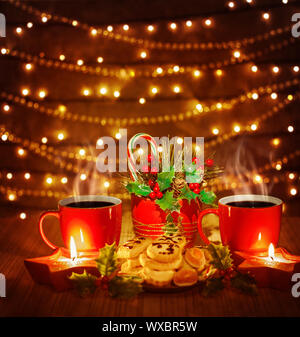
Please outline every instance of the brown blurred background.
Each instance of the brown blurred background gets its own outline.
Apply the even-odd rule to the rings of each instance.
[[[92,180],[88,173],[95,171],[95,163],[86,159],[100,152],[94,146],[101,136],[115,136],[119,129],[118,119],[127,118],[133,124],[121,126],[128,129],[128,138],[138,132],[144,132],[156,136],[204,136],[207,143],[206,156],[214,155],[214,161],[224,169],[224,175],[212,186],[218,197],[242,192],[267,193],[284,199],[286,215],[299,215],[299,112],[297,95],[299,90],[299,39],[292,39],[290,28],[275,36],[269,35],[261,41],[226,49],[198,50],[164,50],[148,48],[144,43],[138,44],[92,34],[91,27],[99,27],[106,31],[111,24],[114,34],[154,41],[203,43],[242,40],[292,25],[290,16],[300,10],[300,1],[292,1],[233,1],[233,8],[225,1],[218,0],[202,1],[128,1],[22,1],[26,6],[22,9],[17,2],[1,1],[0,12],[5,14],[7,22],[7,38],[0,38],[0,94],[2,137],[0,142],[1,202],[1,214],[19,217],[20,213],[25,212],[28,219],[32,210],[55,208],[63,194],[72,194],[75,180],[81,193],[87,192],[117,194],[123,193],[119,174],[103,174]],[[88,73],[88,67],[107,67],[116,77]],[[194,116],[190,113],[199,102],[203,106],[214,106],[208,112],[204,111]],[[79,118],[83,115],[98,117],[96,124]],[[55,67],[55,63],[75,65],[70,69]],[[238,50],[246,62],[241,62],[232,54]],[[89,27],[72,26],[72,20],[85,23]],[[46,110],[39,111],[31,106],[37,101]],[[37,10],[50,15],[45,23]],[[69,18],[67,23],[60,22],[54,16]],[[156,69],[162,67],[163,75],[156,75]],[[87,180],[80,180],[80,174],[87,174]],[[77,60],[84,60],[84,65],[76,66]],[[253,124],[258,125],[256,130],[248,129]],[[150,92],[153,87],[157,88],[158,94]],[[205,24],[206,18],[211,20],[211,26]],[[176,30],[170,27],[170,23],[176,23]],[[141,52],[146,52],[147,58],[141,58]],[[65,137],[61,140],[57,139],[60,132]],[[153,33],[148,30],[148,25],[153,25]],[[179,93],[174,92],[174,85],[180,89]],[[265,120],[255,123],[262,115]],[[140,104],[140,98],[144,98],[146,103]],[[67,183],[62,183],[61,178],[67,178]],[[33,24],[31,29],[26,26],[29,22]],[[24,96],[23,88],[30,91]],[[71,120],[74,113],[78,120]],[[129,26],[128,30],[123,29],[124,24]],[[156,116],[156,123],[150,122]],[[103,63],[97,61],[100,56]],[[165,76],[169,68],[171,73]],[[274,112],[267,116],[268,111]]]

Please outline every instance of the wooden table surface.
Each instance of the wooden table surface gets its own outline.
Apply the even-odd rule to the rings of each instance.
[[[126,300],[112,299],[105,296],[99,291],[89,298],[80,298],[72,291],[57,293],[47,286],[35,284],[32,280],[24,266],[24,258],[43,256],[51,253],[39,236],[37,224],[39,212],[34,210],[24,221],[17,218],[16,214],[2,217],[0,228],[0,272],[6,276],[7,282],[7,298],[0,298],[0,316],[140,316],[289,316],[300,316],[300,299],[293,298],[290,292],[285,292],[269,289],[259,289],[258,296],[250,296],[227,290],[211,298],[205,298],[201,296],[197,288],[180,293],[172,294],[162,294],[144,293],[132,300]],[[279,245],[286,248],[291,252],[300,255],[300,218],[283,218]],[[57,241],[60,236],[56,220],[48,219],[46,230],[50,238]],[[131,227],[129,205],[125,203],[123,223],[123,240],[130,231]]]

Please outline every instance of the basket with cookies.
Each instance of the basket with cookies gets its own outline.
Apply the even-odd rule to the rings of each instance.
[[[220,171],[211,158],[207,159],[204,165],[200,165],[200,159],[196,156],[192,158],[192,162],[189,166],[184,163],[184,159],[181,159],[183,165],[178,165],[178,157],[183,158],[183,153],[174,155],[174,148],[158,151],[158,147],[156,141],[149,135],[141,133],[131,138],[128,144],[128,163],[131,176],[131,180],[126,181],[125,186],[128,191],[131,195],[131,205],[133,226],[136,235],[154,239],[166,234],[179,234],[184,236],[189,246],[193,246],[197,232],[197,220],[203,204],[214,205],[216,195],[211,191],[204,190],[203,186],[207,184],[208,180],[216,177]],[[140,140],[145,140],[150,144],[151,150],[151,154],[144,158],[140,158],[140,162],[144,161],[148,164],[137,170],[134,148]],[[167,170],[164,169],[164,163],[170,163]],[[182,170],[178,170],[178,166],[181,166]]]

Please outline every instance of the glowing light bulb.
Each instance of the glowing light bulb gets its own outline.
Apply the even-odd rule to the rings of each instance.
[[[289,192],[291,194],[289,195],[295,196],[298,192],[296,188],[291,188]]]
[[[288,131],[288,132],[292,133],[294,131],[294,127],[291,125],[289,125],[287,129]]]
[[[8,49],[4,48],[1,48],[1,54],[4,55],[8,53]]]
[[[177,139],[177,144],[181,145],[182,143],[183,145],[183,138],[179,137]]]
[[[104,60],[103,57],[98,57],[97,60],[98,63],[103,63]]]
[[[148,24],[147,29],[149,32],[153,32],[154,30],[154,26],[153,25],[149,25]]]
[[[13,174],[9,172],[10,173],[7,173],[6,177],[9,181],[10,180],[13,178]]]
[[[2,141],[7,141],[8,137],[8,135],[4,134],[1,136]]]
[[[44,23],[46,23],[48,20],[47,16],[43,14],[41,17],[41,21]]]
[[[277,93],[274,92],[270,95],[273,100],[277,99],[278,96]]]
[[[227,6],[231,9],[233,9],[235,7],[235,3],[232,1],[231,1],[227,3]]]
[[[83,172],[80,176],[80,180],[85,181],[87,179],[87,175],[84,173]]]
[[[200,70],[194,70],[193,75],[195,77],[200,77],[201,74]]]
[[[204,22],[206,26],[211,26],[212,22],[212,20],[210,19],[206,19]]]
[[[129,29],[129,25],[125,24],[123,26],[123,30],[126,31],[130,30]]]
[[[282,166],[280,163],[277,163],[275,167],[276,170],[279,171],[281,170]]]
[[[33,68],[32,64],[31,63],[27,63],[25,66],[25,68],[27,71],[31,71]]]
[[[53,178],[51,177],[47,177],[46,179],[46,183],[49,185],[51,185],[53,182]]]
[[[274,138],[274,140],[273,138],[271,142],[273,146],[277,147],[280,143],[280,139],[278,138]]]
[[[291,101],[293,100],[293,95],[289,94],[287,97],[288,100]]]
[[[219,133],[219,129],[218,128],[214,128],[213,127],[212,132],[214,135],[218,135]]]
[[[216,105],[216,108],[220,110],[220,108],[221,110],[223,106],[222,103],[218,102]]]
[[[100,138],[99,138],[96,143],[98,146],[102,146],[104,143],[102,139]]]
[[[19,215],[20,219],[22,220],[26,219],[26,215],[27,216],[25,212],[21,212]]]
[[[247,3],[251,4],[253,1],[254,0],[246,0]]]
[[[252,123],[250,127],[252,131],[256,131],[257,129],[257,124],[253,123],[253,125]]]
[[[11,108],[10,107],[8,104],[4,104],[6,105],[3,105],[3,111],[5,112],[9,112]]]
[[[170,28],[173,30],[176,30],[177,28],[177,24],[173,22],[173,23],[170,24]]]
[[[278,73],[280,69],[279,68],[278,66],[274,66],[272,69],[272,70],[274,73]]]
[[[146,51],[142,51],[140,54],[140,56],[143,60],[144,59],[147,57],[147,52]]]
[[[283,5],[284,4],[287,4],[288,2],[288,0],[282,0]]]
[[[235,58],[240,58],[241,54],[240,51],[235,51],[234,50],[233,55]]]
[[[89,96],[91,93],[90,89],[86,88],[82,90],[82,94],[85,96]]]
[[[271,15],[267,12],[265,12],[264,14],[263,12],[262,18],[265,20],[269,20],[270,16]]]
[[[94,28],[90,30],[90,34],[93,36],[96,36],[97,34],[97,29]]]
[[[28,22],[27,24],[27,28],[31,29],[33,27],[33,23],[32,22]]]
[[[59,57],[60,61],[64,61],[65,59],[65,55],[61,54]]]
[[[187,27],[192,27],[192,21],[191,20],[187,20],[185,23]]]
[[[254,178],[254,182],[259,183],[263,182],[262,181],[262,177],[259,175],[255,175]]]
[[[18,156],[22,157],[23,156],[25,155],[25,150],[23,148],[19,148],[17,151]]]
[[[21,27],[17,27],[16,29],[16,33],[20,35],[23,33],[23,29]]]
[[[15,201],[16,199],[16,195],[17,194],[12,193],[8,194],[8,200],[11,201]]]
[[[116,133],[115,138],[117,139],[121,139],[122,136],[121,133],[117,132],[119,133]]]
[[[144,99],[143,97],[139,99],[139,103],[141,104],[145,104],[146,101],[145,98]]]
[[[86,152],[85,149],[80,149],[78,153],[79,153],[80,156],[85,156]]]
[[[101,87],[99,91],[101,95],[106,95],[107,93],[107,88],[105,87]]]
[[[41,90],[38,92],[38,96],[42,99],[46,97],[46,95],[47,95],[45,90]]]
[[[113,30],[113,26],[109,25],[108,27],[107,25],[107,31],[112,32]]]
[[[241,129],[239,125],[235,125],[234,128],[233,128],[236,133],[238,133],[242,130]]]
[[[223,71],[221,69],[217,69],[215,72],[216,75],[218,76],[222,76],[223,75]]]
[[[82,66],[84,63],[85,62],[81,59],[79,59],[78,61],[77,59],[77,64],[78,66]]]
[[[30,92],[28,88],[23,88],[21,91],[22,95],[25,96],[29,95]]]
[[[174,86],[173,88],[173,92],[176,93],[180,93],[181,92],[181,88],[178,86]]]
[[[179,72],[180,68],[178,65],[175,65],[173,68],[174,73],[175,72]]]
[[[30,173],[28,172],[24,174],[24,178],[27,180],[29,180],[31,177]]]
[[[252,65],[251,68],[252,73],[253,72],[257,72],[258,71],[258,67],[256,65]]]
[[[200,112],[204,111],[203,110],[203,108],[202,104],[198,103],[196,106],[196,109]]]
[[[289,173],[288,178],[291,180],[295,179],[295,174],[293,173]]]
[[[116,98],[120,97],[120,92],[118,91],[114,91],[113,96]]]
[[[156,87],[152,87],[151,91],[153,95],[154,94],[157,94],[158,92],[158,88]]]
[[[57,139],[59,140],[63,140],[65,137],[64,133],[62,132],[61,132],[57,135]]]
[[[110,186],[110,183],[107,181],[104,182],[104,187],[107,188]]]
[[[299,66],[294,66],[293,69],[294,72],[299,72],[300,69]]]
[[[72,24],[75,28],[78,24],[78,21],[77,20],[73,20],[72,23]]]
[[[41,142],[44,144],[46,144],[48,141],[47,137],[42,137]]]
[[[158,74],[162,74],[163,70],[161,67],[158,67],[156,70],[156,71]]]
[[[61,183],[64,184],[66,184],[68,181],[67,177],[62,177],[61,179]]]
[[[257,100],[259,97],[260,96],[256,93],[252,93],[251,97],[253,100]]]

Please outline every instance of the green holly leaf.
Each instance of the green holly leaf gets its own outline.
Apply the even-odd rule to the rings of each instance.
[[[108,276],[112,274],[117,268],[117,256],[116,251],[115,242],[111,245],[106,244],[105,247],[104,247],[99,250],[99,257],[95,260],[99,271],[102,276]]]
[[[232,287],[239,290],[243,292],[251,295],[255,295],[257,294],[257,290],[256,281],[251,275],[239,272],[237,272],[237,274],[233,277],[232,277],[230,281],[231,287]]]
[[[210,296],[214,295],[218,292],[224,289],[224,284],[221,278],[211,278],[206,281],[203,288],[202,289],[202,295],[207,297]]]
[[[215,244],[211,243],[208,245],[208,249],[212,257],[212,259],[210,262],[214,267],[220,270],[225,270],[231,267],[232,267],[232,263],[231,254],[228,246],[224,246],[221,244]]]
[[[140,182],[136,181],[134,182],[130,182],[125,186],[126,188],[130,193],[135,193],[133,194],[144,196],[148,196],[150,192],[151,194],[151,189],[149,186],[141,184]]]
[[[191,201],[191,200],[195,200],[195,199],[200,196],[199,195],[195,193],[186,186],[184,186],[180,191],[179,199],[184,199],[188,200],[189,204]]]
[[[96,286],[95,282],[97,278],[97,277],[91,274],[87,273],[85,269],[82,274],[75,273],[73,272],[71,276],[69,278],[72,282],[74,287],[81,297],[85,297],[90,294],[94,293],[97,287]]]
[[[158,206],[164,211],[167,210],[174,211],[178,211],[180,208],[180,206],[177,200],[173,196],[173,192],[171,191],[166,191],[161,199],[156,199],[155,201]]]
[[[200,199],[203,203],[211,205],[212,204],[213,204],[216,198],[216,197],[215,193],[211,191],[207,191],[207,192],[203,190],[200,193]]]
[[[164,191],[170,187],[175,174],[174,167],[172,167],[170,171],[171,172],[161,172],[157,174],[157,183],[159,184],[160,190],[160,191]]]
[[[143,288],[141,283],[141,279],[137,277],[121,277],[117,276],[110,280],[108,288],[109,295],[115,298],[117,297],[119,298],[123,298],[128,299],[134,297],[143,291]]]

